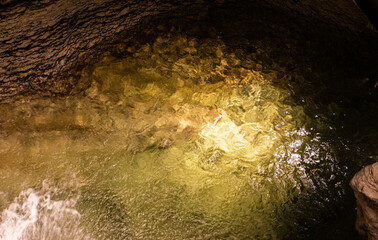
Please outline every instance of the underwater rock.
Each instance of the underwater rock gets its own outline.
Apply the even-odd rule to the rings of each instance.
[[[374,163],[374,164],[367,166],[357,173],[353,178],[350,183],[350,185],[353,189],[357,200],[357,213],[356,228],[359,233],[365,237],[370,240],[374,240],[378,239],[378,163]]]

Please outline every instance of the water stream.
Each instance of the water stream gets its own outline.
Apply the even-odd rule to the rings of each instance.
[[[219,239],[308,239],[315,236],[344,236],[350,233],[338,233],[353,227],[353,199],[348,186],[349,179],[360,166],[373,159],[369,154],[359,162],[352,162],[358,157],[350,155],[358,148],[337,132],[343,128],[332,116],[342,117],[345,112],[339,104],[315,105],[316,87],[304,79],[294,84],[290,72],[283,76],[273,72],[265,73],[253,54],[232,49],[219,39],[197,39],[178,34],[168,34],[158,37],[153,43],[128,46],[125,56],[119,58],[105,53],[92,69],[90,88],[80,94],[64,97],[22,97],[0,105],[0,239]],[[314,94],[299,99],[298,88]]]

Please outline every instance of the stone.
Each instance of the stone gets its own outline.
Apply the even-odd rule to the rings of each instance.
[[[66,1],[62,0],[27,1],[14,0],[0,0],[0,102],[11,96],[37,94],[48,96],[74,94],[84,91],[92,81],[85,82],[81,77],[84,68],[92,64],[116,43],[145,34],[147,36],[154,29],[153,24],[161,25],[165,22],[178,22],[164,27],[196,26],[192,31],[190,27],[181,30],[190,33],[202,28],[200,36],[207,32],[209,36],[230,39],[239,36],[256,38],[253,42],[270,39],[277,39],[276,43],[284,43],[282,48],[268,42],[269,49],[261,47],[260,55],[270,49],[283,49],[290,44],[290,54],[297,51],[301,56],[310,52],[318,52],[318,48],[325,52],[333,52],[336,46],[340,46],[341,52],[353,51],[351,64],[360,72],[360,67],[354,63],[360,63],[363,67],[367,63],[375,69],[377,57],[372,53],[376,52],[376,33],[366,27],[368,21],[352,0],[342,0],[326,1],[322,0],[284,1],[267,0],[214,2],[210,0],[184,1],[156,0],[142,1],[89,0]],[[328,36],[325,45],[310,45],[314,48],[303,52],[302,44],[296,44],[296,32],[305,32],[307,37],[322,44],[324,36]],[[237,84],[251,81],[247,72],[241,74],[241,79],[228,79]],[[185,52],[194,53],[199,50],[194,42],[189,42]],[[283,42],[284,34],[293,32],[291,37],[295,42]],[[325,66],[330,66],[329,62],[325,62],[328,58],[322,59],[315,55],[316,62],[323,62]],[[351,66],[339,65],[340,72],[346,75],[352,75],[344,72]],[[335,58],[328,61],[337,63],[341,57],[335,54]],[[226,53],[219,51],[213,54],[220,58]],[[358,42],[358,45],[350,45],[347,39]],[[197,69],[188,69],[195,78]],[[278,27],[269,32],[271,23]],[[205,74],[201,80],[206,81],[210,76]],[[127,51],[120,47],[119,52],[123,54]],[[123,48],[133,52],[125,43]],[[258,66],[266,65],[266,61],[261,61]],[[246,43],[234,40],[235,44]],[[272,56],[278,53],[273,52],[267,55]],[[293,62],[284,58],[283,62]],[[172,44],[171,51],[176,48]],[[237,60],[233,64],[240,64]],[[299,51],[294,47],[298,45]],[[189,14],[195,12],[195,16]],[[287,55],[284,51],[281,55]],[[255,25],[251,26],[252,21]]]
[[[354,191],[355,196],[357,200],[357,213],[356,228],[359,234],[365,238],[369,240],[378,240],[378,162],[371,165],[365,167],[356,174],[351,181],[350,185]]]

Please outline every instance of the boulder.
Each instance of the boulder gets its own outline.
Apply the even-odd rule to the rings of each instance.
[[[378,240],[378,162],[371,165],[365,167],[354,176],[350,183],[350,185],[354,191],[355,196],[357,200],[357,213],[356,228],[358,232],[368,240]]]

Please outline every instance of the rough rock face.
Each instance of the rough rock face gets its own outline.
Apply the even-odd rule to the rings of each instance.
[[[84,59],[84,55],[97,44],[109,37],[115,35],[138,23],[139,20],[146,16],[156,14],[170,9],[156,1],[121,1],[103,0],[99,1],[93,0],[89,1],[83,0],[72,1],[56,0],[48,0],[44,1],[34,1],[30,3],[22,3],[3,8],[0,13],[0,96],[10,96],[28,91],[42,91],[48,89],[53,89],[55,93],[66,93],[74,83],[67,81],[59,81],[59,75],[64,71],[75,66],[79,61]],[[160,10],[156,8],[160,5]]]
[[[159,15],[169,12],[180,12],[184,15],[191,16],[206,15],[207,9],[224,4],[240,4],[234,8],[240,8],[245,4],[253,3],[277,9],[288,14],[292,17],[301,17],[310,21],[321,21],[357,32],[366,31],[367,20],[352,0],[322,1],[305,0],[289,1],[263,0],[247,1],[186,1],[182,0],[170,1],[157,0],[147,1],[86,0],[67,1],[63,0],[37,0],[33,1],[1,0],[0,5],[0,99],[19,94],[34,93],[51,95],[52,94],[66,94],[71,92],[72,88],[79,88],[76,76],[67,77],[67,71],[78,67],[79,63],[84,65],[92,51],[113,37],[129,31],[147,17]]]
[[[367,239],[372,240],[378,240],[378,163],[375,163],[364,168],[355,175],[351,181],[350,184],[354,191],[357,202],[357,216],[356,225],[357,231]]]

